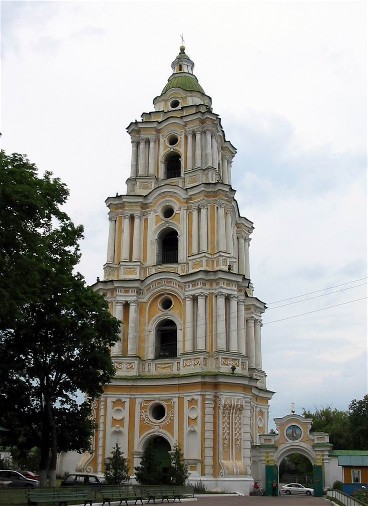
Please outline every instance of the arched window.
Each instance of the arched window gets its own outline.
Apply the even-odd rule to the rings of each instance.
[[[169,154],[166,158],[165,163],[165,171],[166,179],[176,178],[181,176],[181,159],[180,154],[174,152]]]
[[[157,264],[178,263],[178,234],[176,230],[170,229],[166,229],[159,235],[158,241]]]
[[[165,319],[157,325],[156,332],[155,358],[176,357],[177,355],[177,327],[174,321],[169,319]]]

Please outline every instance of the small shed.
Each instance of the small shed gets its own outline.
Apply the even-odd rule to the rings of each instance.
[[[348,494],[352,494],[355,490],[360,488],[363,486],[368,486],[368,451],[354,450],[335,450],[331,452],[331,456],[337,457],[338,461],[338,465],[342,468],[342,473],[343,491]]]

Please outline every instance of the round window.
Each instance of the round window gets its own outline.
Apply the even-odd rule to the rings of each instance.
[[[162,310],[166,310],[166,311],[171,309],[173,305],[173,302],[171,298],[172,297],[166,296],[161,299],[159,304]]]
[[[166,415],[166,409],[164,405],[159,403],[156,403],[150,406],[150,417],[156,421],[160,421],[163,420]]]
[[[172,217],[174,214],[174,208],[171,206],[165,206],[162,211],[162,216],[167,219]]]
[[[180,105],[180,101],[177,99],[173,99],[170,103],[170,107],[174,109],[179,107]]]
[[[178,136],[176,134],[172,134],[167,138],[167,142],[169,146],[173,146],[177,144],[179,139],[178,140]]]

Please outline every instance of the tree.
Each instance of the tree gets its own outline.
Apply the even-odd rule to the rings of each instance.
[[[349,414],[352,437],[352,449],[361,450],[368,450],[368,395],[365,395],[362,400],[352,400],[349,406]]]
[[[106,483],[110,485],[118,485],[129,480],[128,466],[127,461],[124,456],[122,452],[118,443],[116,443],[111,453],[111,456],[106,459],[105,470],[105,475]]]
[[[171,467],[169,471],[170,480],[172,485],[180,486],[185,484],[187,480],[189,475],[188,466],[184,461],[183,454],[178,444],[176,444],[173,452],[171,455]]]
[[[141,484],[148,485],[153,485],[162,483],[162,469],[156,453],[154,445],[153,440],[150,440],[144,450],[141,461],[140,466],[135,467],[135,474],[137,482]]]
[[[346,411],[342,411],[329,407],[317,409],[314,413],[303,409],[303,416],[306,418],[312,418],[312,423],[311,432],[327,432],[330,436],[330,442],[335,450],[346,449],[351,448],[351,430],[349,413]]]
[[[115,373],[110,354],[110,348],[118,338],[119,322],[111,316],[106,300],[86,285],[82,275],[73,272],[80,258],[78,241],[82,238],[83,228],[75,225],[59,207],[67,200],[68,189],[48,172],[41,178],[37,178],[37,168],[22,155],[15,154],[8,156],[1,151],[0,242],[0,296],[4,302],[0,308],[0,424],[11,427],[7,440],[23,452],[35,447],[39,448],[41,484],[45,483],[47,472],[51,477],[51,485],[55,481],[57,452],[69,450],[83,451],[89,448],[90,437],[95,426],[91,418],[92,401],[102,393],[103,387]]]

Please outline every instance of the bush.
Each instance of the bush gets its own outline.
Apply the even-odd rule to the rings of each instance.
[[[337,490],[338,490],[342,491],[343,489],[343,484],[342,482],[337,480],[333,484],[332,489]]]

